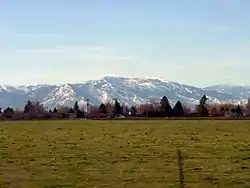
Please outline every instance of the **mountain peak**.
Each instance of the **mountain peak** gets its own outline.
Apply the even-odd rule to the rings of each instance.
[[[14,87],[0,86],[0,107],[6,107],[10,105],[14,107],[22,108],[27,100],[35,101],[41,101],[46,106],[50,108],[60,105],[72,106],[76,100],[80,104],[85,105],[88,98],[91,104],[98,105],[102,103],[108,102],[115,98],[119,100],[120,102],[128,105],[146,103],[152,101],[159,101],[163,96],[167,96],[171,104],[173,104],[178,101],[191,105],[197,104],[202,96],[206,94],[208,98],[208,102],[213,102],[220,103],[229,102],[244,103],[250,95],[250,88],[244,86],[236,87],[221,85],[213,86],[206,88],[200,88],[192,86],[180,84],[176,82],[167,81],[158,77],[128,77],[106,76],[98,80],[90,80],[80,84],[73,84],[49,85],[23,86]],[[5,92],[7,88],[9,92]]]

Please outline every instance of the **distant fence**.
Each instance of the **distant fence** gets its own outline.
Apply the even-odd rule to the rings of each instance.
[[[205,160],[208,164],[210,160],[218,160],[223,161],[230,160],[234,160],[238,161],[240,158],[238,157],[220,157],[214,158],[214,157],[190,156],[184,156],[182,151],[178,149],[176,157],[168,157],[164,160],[176,162],[176,168],[167,168],[163,166],[161,167],[157,167],[153,168],[143,169],[143,172],[149,172],[153,170],[157,170],[161,171],[170,172],[176,171],[176,175],[175,180],[159,177],[152,177],[149,182],[146,178],[142,180],[149,183],[160,182],[164,184],[168,187],[168,185],[173,185],[177,186],[181,188],[187,188],[191,185],[200,184],[200,185],[207,184],[219,185],[216,187],[226,187],[225,183],[226,184],[235,185],[243,185],[243,187],[250,186],[250,166],[244,166],[240,169],[229,170],[225,169],[219,173],[226,175],[225,176],[232,182],[221,182],[220,177],[216,177],[216,174],[212,176],[203,177],[203,178],[198,177],[195,179],[190,179],[186,175],[190,176],[190,174],[198,176],[198,172],[200,175],[209,173],[210,174],[216,173],[216,170],[211,170],[205,169],[200,166],[196,165],[191,167],[185,167],[185,160]],[[114,160],[122,159],[125,161],[131,159],[137,159],[141,158],[146,159],[157,159],[157,156],[143,155],[141,156],[120,156],[118,157],[104,156],[103,159],[116,159]],[[71,159],[75,160],[77,158],[84,158],[85,160],[89,159],[98,158],[96,156],[92,156],[86,155],[79,157],[69,154],[63,154],[57,157],[61,157],[65,159]],[[96,169],[92,168],[90,169],[81,169],[87,173],[90,172],[92,173],[96,171],[110,172],[115,171],[120,172],[125,170],[121,168],[115,169],[110,168],[106,169]],[[44,157],[38,156],[12,156],[8,159],[17,158],[23,160],[31,158],[35,161],[35,158],[52,158],[56,159],[55,156],[42,156]],[[241,158],[242,160],[249,161],[250,157]],[[238,177],[233,175],[234,173],[238,174]],[[225,186],[218,186],[222,183]],[[222,165],[219,162],[218,165]],[[135,184],[138,182],[132,182]],[[100,160],[100,155],[98,157]],[[107,181],[103,183],[108,183]],[[242,175],[241,178],[239,175]]]
[[[250,162],[250,156],[248,157],[241,157],[243,158],[237,157],[219,157],[215,158],[203,157],[184,157],[181,150],[178,150],[177,154],[178,158],[178,162],[179,182],[179,187],[182,188],[187,188],[189,183],[190,184],[194,184],[211,183],[219,185],[221,183],[219,177],[207,177],[202,180],[197,181],[186,179],[185,178],[185,173],[190,173],[189,170],[191,169],[185,169],[184,167],[184,163],[185,159],[202,159],[207,161],[209,160],[213,160],[215,159],[224,161],[227,160],[234,160],[238,164],[239,160],[248,161],[248,162],[245,166],[241,166],[241,168],[239,169],[230,170],[224,169],[224,171],[219,173],[224,174],[233,179],[231,179],[231,183],[227,182],[228,184],[236,186],[240,185],[244,187],[246,186],[246,185],[250,187],[250,166],[247,166],[247,164],[250,165],[249,160]],[[216,173],[216,171],[204,169],[200,167],[196,167],[191,170],[191,172],[196,173],[194,172],[205,173]],[[233,175],[235,173],[241,173],[242,177],[235,178]],[[223,169],[223,165],[221,168]]]

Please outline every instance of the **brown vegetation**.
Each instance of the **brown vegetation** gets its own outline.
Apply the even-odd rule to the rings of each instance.
[[[179,101],[172,107],[169,102],[167,97],[165,96],[158,102],[152,101],[154,102],[129,107],[125,104],[120,104],[117,100],[113,103],[109,102],[104,104],[104,102],[98,106],[88,105],[87,112],[82,108],[80,109],[77,102],[75,104],[72,108],[64,106],[58,106],[53,109],[47,110],[44,107],[41,103],[28,101],[23,110],[14,110],[8,106],[3,112],[0,108],[0,119],[24,120],[41,119],[53,119],[78,118],[101,118],[101,119],[110,117],[113,118],[120,117],[120,116],[128,118],[151,118],[149,117],[156,118],[166,117],[173,118],[178,118],[205,117],[212,117],[217,118],[226,116],[233,117],[250,116],[250,98],[245,106],[234,105],[232,104],[206,104],[207,99],[205,95],[201,98],[199,105],[197,105],[195,109],[192,110],[187,104],[183,104]]]

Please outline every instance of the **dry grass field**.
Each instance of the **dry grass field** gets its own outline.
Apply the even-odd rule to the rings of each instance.
[[[70,188],[103,188],[154,188],[179,187],[178,179],[177,150],[181,149],[183,153],[184,172],[186,188],[213,188],[217,187],[224,188],[250,188],[250,121],[232,120],[201,120],[148,120],[100,121],[80,120],[78,121],[18,121],[0,122],[0,188],[57,188],[61,187]]]

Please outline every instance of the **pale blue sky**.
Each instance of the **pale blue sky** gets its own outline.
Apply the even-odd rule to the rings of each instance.
[[[1,75],[0,84],[9,84],[16,85],[20,84],[57,83],[67,83],[82,82],[89,79],[97,79],[103,76],[110,75],[138,77],[160,77],[171,81],[200,86],[225,83],[236,84],[250,84],[250,0],[244,0],[122,0],[10,0],[0,0],[0,71]]]

